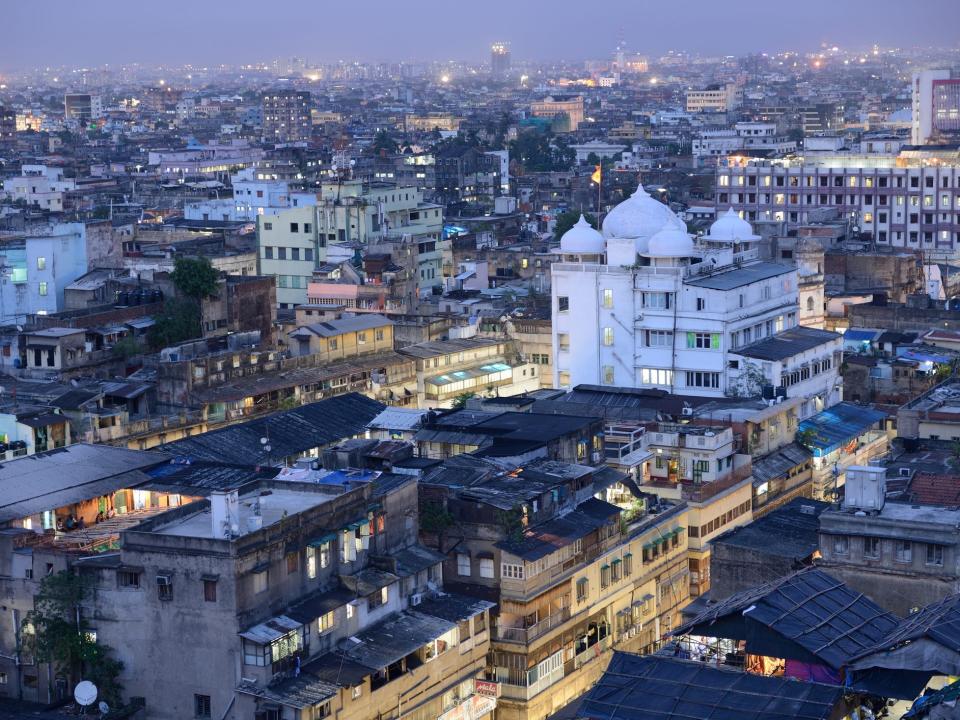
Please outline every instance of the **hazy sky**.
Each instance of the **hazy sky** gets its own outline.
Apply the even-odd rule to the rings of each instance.
[[[866,47],[876,42],[884,46],[957,45],[960,40],[960,0],[616,0],[203,0],[0,0],[0,69],[66,64],[73,66],[131,62],[216,64],[296,56],[322,62],[344,59],[378,60],[485,59],[490,41],[509,40],[515,57],[541,60],[606,57],[622,34],[631,49],[651,54],[679,48],[706,54],[739,54],[780,49],[812,49],[824,40],[841,46]]]

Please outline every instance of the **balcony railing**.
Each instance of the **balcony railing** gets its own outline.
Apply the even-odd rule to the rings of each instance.
[[[573,663],[574,669],[578,669],[583,665],[599,657],[606,650],[612,645],[612,637],[608,636],[589,647],[584,651],[574,656]]]
[[[558,612],[550,615],[528,627],[498,626],[496,635],[499,640],[510,642],[529,643],[551,630],[557,627],[570,618],[570,607],[565,607]]]

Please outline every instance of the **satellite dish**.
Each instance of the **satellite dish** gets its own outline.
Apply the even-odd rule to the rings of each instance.
[[[104,701],[100,701],[98,705],[99,710],[102,715],[106,715],[109,713],[110,709],[109,705]]]
[[[77,703],[82,706],[88,706],[94,703],[97,697],[98,692],[96,687],[91,681],[81,681],[76,686],[74,690],[74,698]]]

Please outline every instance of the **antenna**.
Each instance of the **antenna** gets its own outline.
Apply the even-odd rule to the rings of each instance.
[[[75,701],[83,708],[82,713],[89,706],[93,704],[96,700],[98,693],[97,687],[91,681],[83,680],[76,685],[73,693]]]

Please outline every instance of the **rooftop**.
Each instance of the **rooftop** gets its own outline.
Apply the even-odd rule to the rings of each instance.
[[[793,266],[767,262],[758,262],[735,269],[723,272],[718,272],[713,275],[685,280],[683,284],[692,286],[718,290],[730,290],[764,280],[790,273],[797,272]]]
[[[815,348],[840,339],[841,335],[834,332],[801,326],[796,326],[755,343],[738,349],[734,353],[746,357],[770,361],[784,360]]]
[[[819,515],[829,507],[828,503],[802,498],[795,499],[745,525],[733,529],[719,536],[711,542],[715,545],[722,544],[761,552],[766,554],[799,559],[809,558],[819,547]]]
[[[844,687],[815,683],[801,682],[715,667],[704,663],[656,655],[640,656],[616,651],[605,673],[572,710],[560,711],[563,718],[598,720],[715,720],[781,720],[786,717],[795,720],[825,720],[836,716],[836,709],[843,701]]]

